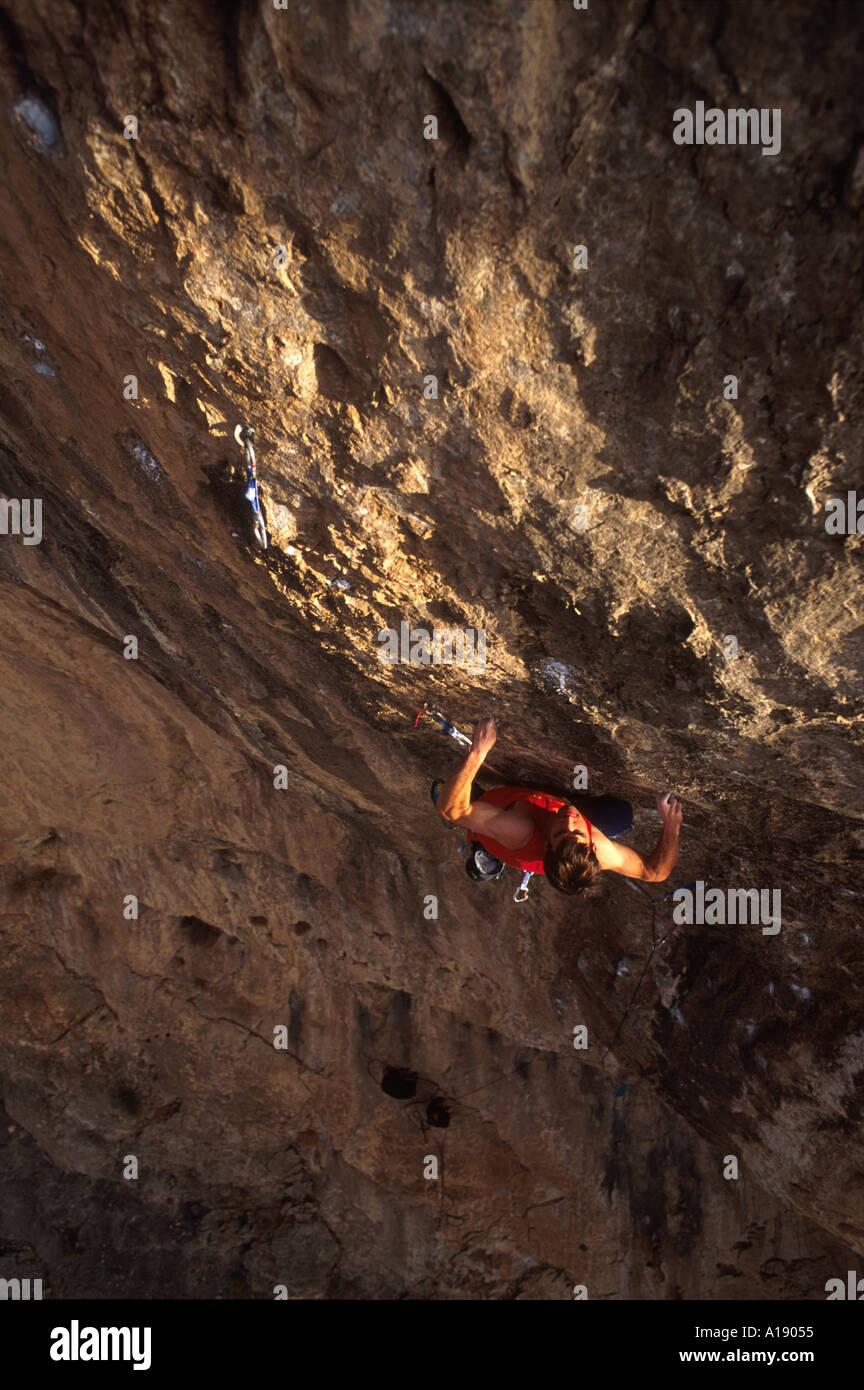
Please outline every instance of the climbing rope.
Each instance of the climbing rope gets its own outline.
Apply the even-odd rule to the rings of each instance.
[[[630,1000],[626,1007],[612,1040],[601,1059],[601,1064],[605,1070],[606,1060],[617,1042],[626,1021],[633,1009],[644,979],[654,954],[658,951],[681,924],[676,923],[664,934],[660,940],[656,940],[656,915],[659,905],[673,897],[680,889],[673,889],[662,897],[656,899],[636,884],[632,884],[652,902],[651,936],[652,945]],[[684,886],[688,889],[695,889],[696,885],[695,881]]]
[[[659,898],[655,898],[634,882],[632,886],[645,895],[652,904],[651,934],[652,946],[632,996],[619,1023],[612,1041],[601,1058],[601,1065],[605,1068],[605,1062],[617,1042],[624,1025],[635,1004],[640,989],[654,954],[663,946],[680,924],[674,924],[658,942],[656,935],[656,916],[659,905],[673,897],[679,889],[674,889]],[[418,728],[421,718],[425,716],[437,723],[442,731],[461,744],[470,746],[472,740],[463,733],[443,714],[428,703],[423,703],[414,720],[414,728]],[[526,871],[519,886],[512,897],[515,902],[522,902],[528,898],[528,885],[532,875],[531,871]],[[504,777],[490,766],[489,770],[499,777]],[[695,890],[695,881],[685,886]]]
[[[377,1059],[367,1059],[367,1072],[371,1061],[389,1071],[400,1071],[415,1081],[420,1080],[433,1088],[433,1100],[447,1100],[452,1105],[491,1088],[515,1074],[521,1073],[541,1059],[555,1058],[559,1055],[544,1050],[528,1061],[518,1063],[512,1068],[493,1076],[490,1080],[472,1089],[452,1094],[443,1091],[439,1084],[430,1078],[421,1077],[405,1069],[393,1069]],[[640,892],[652,902],[652,918],[651,925],[652,947],[636,986],[610,1044],[601,1057],[601,1067],[606,1071],[606,1060],[617,1042],[627,1018],[632,1010],[653,956],[668,940],[681,924],[675,924],[658,940],[656,936],[656,915],[658,907],[679,892],[677,888],[657,899],[640,888]],[[414,1101],[414,1092],[404,1097],[414,1104],[429,1104],[425,1101]],[[689,889],[695,888],[695,882],[684,886]]]
[[[446,1093],[432,1078],[424,1078],[407,1068],[392,1068],[377,1059],[367,1059],[367,1073],[373,1062],[406,1086],[385,1087],[379,1078],[379,1084],[390,1094],[403,1099],[402,1109],[407,1119],[420,1130],[425,1143],[431,1137],[437,1150],[440,1176],[439,1197],[439,1222],[443,1224],[444,1220],[460,1221],[466,1218],[445,1210],[445,1134],[430,1136],[429,1125],[433,1124],[436,1130],[448,1128],[453,1106],[497,1085],[518,1073],[524,1075],[528,1068],[541,1059],[556,1060],[559,1054],[543,1051],[475,1088],[455,1094]],[[634,1005],[651,960],[680,924],[675,924],[658,940],[656,936],[656,915],[658,906],[675,895],[676,888],[658,899],[639,888],[652,903],[651,937],[652,947],[636,986],[611,1043],[601,1058],[601,1069],[606,1070],[606,1060],[617,1042],[626,1020]],[[431,1099],[416,1098],[416,1083],[419,1079],[434,1089]],[[625,1094],[628,1084],[622,1082],[616,1093],[616,1100]],[[685,886],[693,890],[695,882]]]
[[[430,1134],[430,1130],[445,1130],[449,1127],[452,1109],[447,1096],[436,1082],[404,1067],[394,1067],[376,1058],[366,1058],[366,1072],[372,1078],[371,1065],[384,1070],[377,1082],[385,1093],[402,1102],[400,1108],[406,1119],[421,1132],[425,1145],[431,1136],[436,1148],[439,1166],[439,1223],[446,1219],[458,1221],[466,1220],[466,1216],[457,1216],[445,1211],[445,1135]],[[432,1089],[432,1095],[424,1098],[416,1095],[418,1080]]]
[[[256,462],[253,444],[254,431],[250,426],[238,425],[235,429],[234,436],[244,453],[246,476],[246,487],[245,496],[252,506],[254,517],[254,532],[256,541],[261,548],[266,550],[268,542],[258,488]]]

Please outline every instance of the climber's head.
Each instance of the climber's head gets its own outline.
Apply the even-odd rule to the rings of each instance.
[[[546,847],[544,857],[544,871],[550,886],[566,894],[587,893],[599,882],[601,871],[585,820],[574,807],[565,804],[547,823]]]

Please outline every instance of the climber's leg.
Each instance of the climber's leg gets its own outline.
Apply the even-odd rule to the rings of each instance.
[[[633,806],[623,799],[612,795],[590,796],[581,796],[577,795],[571,798],[573,804],[581,812],[605,835],[611,839],[618,838],[633,826]]]

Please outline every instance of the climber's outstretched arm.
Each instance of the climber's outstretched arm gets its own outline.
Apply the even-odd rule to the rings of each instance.
[[[679,836],[682,819],[682,809],[680,803],[669,792],[657,797],[657,808],[663,822],[662,832],[654,851],[647,857],[634,850],[611,841],[605,841],[603,868],[632,878],[652,882],[662,882],[667,879],[677,861]]]
[[[438,799],[438,810],[446,820],[462,824],[472,809],[470,794],[473,780],[495,742],[497,736],[494,718],[481,720],[475,727],[470,750],[461,764],[441,788]]]

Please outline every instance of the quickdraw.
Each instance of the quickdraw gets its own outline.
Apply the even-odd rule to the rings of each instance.
[[[245,496],[252,506],[254,517],[254,533],[257,544],[263,549],[267,549],[268,542],[258,488],[255,453],[253,445],[254,431],[250,426],[237,425],[233,436],[244,451],[246,474],[246,487]]]
[[[471,738],[462,732],[439,711],[427,702],[422,705],[414,720],[414,728],[417,728],[421,719],[424,715],[431,719],[438,724],[442,732],[449,736],[464,746],[470,747],[472,742]],[[487,763],[483,763],[487,769],[503,781],[507,781],[506,776]]]
[[[468,736],[461,732],[442,714],[428,703],[424,703],[416,715],[414,722],[414,729],[418,727],[420,720],[424,715],[438,723],[442,731],[464,745],[470,746],[471,740]]]

